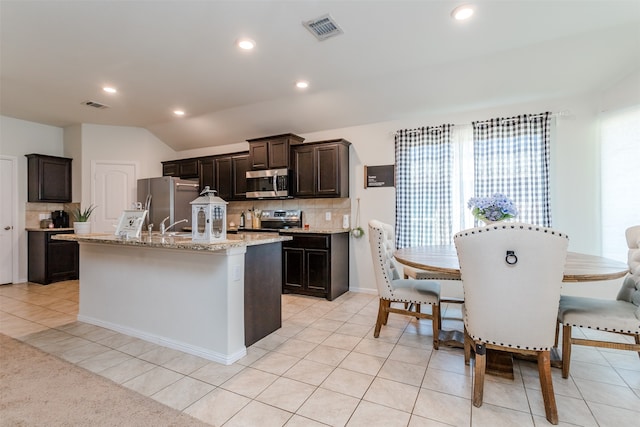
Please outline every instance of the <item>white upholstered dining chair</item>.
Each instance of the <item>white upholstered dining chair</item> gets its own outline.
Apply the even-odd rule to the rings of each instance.
[[[369,223],[369,239],[377,289],[379,296],[379,308],[373,337],[378,337],[382,326],[387,324],[389,313],[402,314],[418,318],[431,319],[433,334],[433,348],[438,350],[438,338],[440,327],[440,283],[433,281],[409,279],[402,278],[402,266],[394,259],[395,244],[393,226],[372,219]],[[431,306],[431,313],[424,313],[420,310],[427,305]],[[401,303],[400,307],[391,306],[394,303]]]
[[[581,345],[635,351],[640,355],[640,225],[627,228],[625,235],[629,249],[628,256],[629,274],[626,276],[615,300],[609,300],[563,295],[560,300],[558,315],[558,325],[563,324],[562,359],[562,374],[564,378],[568,377],[570,369],[571,349],[572,345]],[[572,337],[572,330],[574,326],[615,333],[634,337],[635,343],[619,342]]]
[[[403,265],[404,279],[411,278],[409,279],[438,281],[441,285],[441,289],[443,284],[447,284],[447,282],[457,282],[460,280],[458,276],[453,274],[421,269],[416,268],[411,266]],[[442,329],[443,325],[443,306],[446,304],[462,304],[465,299],[454,296],[444,296],[442,291],[440,297],[440,318],[439,322]],[[461,320],[458,317],[457,320]]]
[[[538,370],[547,420],[553,424],[559,423],[550,369],[550,351],[554,343],[556,319],[568,243],[568,236],[552,229],[523,223],[501,223],[462,231],[453,236],[458,255],[464,292],[463,314],[465,329],[465,361],[468,362],[470,351],[469,347],[472,342],[475,353],[473,404],[477,407],[482,405],[487,350],[499,350],[537,357]]]

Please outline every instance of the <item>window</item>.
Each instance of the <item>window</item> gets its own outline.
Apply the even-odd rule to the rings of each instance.
[[[486,196],[498,192],[504,194],[513,200],[519,211],[517,221],[547,226],[551,226],[549,169],[550,157],[550,113],[535,115],[523,115],[506,119],[493,119],[483,122],[473,122],[474,130],[473,134],[475,174],[474,179],[475,196]]]
[[[640,179],[638,169],[638,162],[640,158],[640,105],[632,108],[606,113],[601,116],[600,148],[601,154],[601,195],[602,217],[602,256],[626,262],[628,250],[625,235],[625,231],[628,227],[640,224]]]
[[[410,246],[433,244],[443,244],[449,242],[452,234],[452,205],[451,201],[452,187],[452,161],[451,124],[435,127],[425,127],[413,130],[402,130],[397,132],[395,148],[396,164],[396,245],[400,248]]]
[[[499,118],[467,125],[446,125],[398,131],[395,140],[396,162],[396,245],[400,248],[409,246],[450,244],[454,232],[475,226],[473,217],[466,205],[471,196],[488,196],[496,192],[504,193],[513,200],[519,210],[518,221],[550,226],[551,221],[549,200],[550,113],[536,115],[524,115],[506,119]]]

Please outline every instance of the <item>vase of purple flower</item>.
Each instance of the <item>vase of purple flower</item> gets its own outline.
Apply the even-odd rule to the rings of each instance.
[[[518,214],[518,210],[512,201],[508,197],[501,193],[496,193],[489,197],[473,197],[468,200],[468,207],[470,208],[473,215],[478,221],[487,225],[494,222],[502,221],[513,218]]]

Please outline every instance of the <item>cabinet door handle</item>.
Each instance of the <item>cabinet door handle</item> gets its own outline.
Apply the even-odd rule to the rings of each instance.
[[[4,230],[10,230],[13,228],[10,226],[6,226],[5,225]]]

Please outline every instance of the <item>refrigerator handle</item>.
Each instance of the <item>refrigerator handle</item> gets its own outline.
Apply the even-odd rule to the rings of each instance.
[[[198,188],[199,186],[198,184],[194,184],[180,183],[176,183],[176,187],[185,186],[189,187],[193,187]]]

